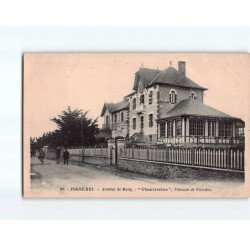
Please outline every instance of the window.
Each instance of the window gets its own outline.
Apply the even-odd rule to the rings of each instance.
[[[236,127],[236,136],[239,137],[243,137],[244,135],[244,127]]]
[[[152,142],[152,135],[149,135],[149,141]]]
[[[173,104],[175,104],[177,101],[177,92],[175,90],[171,90],[169,94],[170,103]]]
[[[182,123],[180,119],[178,122],[177,120],[175,125],[176,129],[176,136],[181,136],[182,134]]]
[[[133,130],[137,129],[136,128],[136,118],[133,118],[133,123],[132,121],[133,125]]]
[[[160,123],[160,138],[164,138],[165,136],[165,123]]]
[[[189,133],[190,136],[204,136],[204,128],[205,128],[204,124],[204,120],[190,120]]]
[[[134,111],[136,108],[136,98],[133,98],[133,107],[132,107]]]
[[[106,124],[109,124],[109,118],[110,117],[106,116]]]
[[[149,94],[149,105],[153,103],[153,91],[150,91]]]
[[[143,104],[144,104],[144,97],[143,93],[140,97],[140,105]]]
[[[199,136],[203,136],[204,134],[204,121],[202,120],[198,120],[197,123],[197,135]]]
[[[116,124],[117,120],[117,114],[115,114],[114,117],[114,121]]]
[[[167,125],[167,136],[168,138],[173,137],[173,122],[168,122]]]
[[[121,116],[121,122],[125,121],[124,120],[124,115],[122,111]]]
[[[227,137],[231,137],[232,135],[232,128],[231,123],[226,123],[225,126],[225,134]]]
[[[209,121],[208,124],[208,136],[210,136],[214,137],[215,135],[215,121]]]
[[[140,129],[143,130],[144,126],[144,116],[141,116],[140,119]]]
[[[190,98],[195,99],[196,99],[196,95],[195,92],[193,92],[190,94]]]
[[[196,121],[192,120],[190,120],[189,129],[189,135],[192,136],[196,135]]]
[[[153,127],[153,114],[149,114],[149,127]]]
[[[222,137],[231,137],[232,135],[232,128],[231,123],[227,122],[219,122],[219,136]]]

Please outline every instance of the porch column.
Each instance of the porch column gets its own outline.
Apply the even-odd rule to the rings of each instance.
[[[175,129],[176,127],[175,123],[176,123],[174,119],[173,124],[173,137],[176,137],[176,133]]]
[[[235,139],[236,135],[236,123],[237,122],[233,121],[232,128],[232,137],[234,137]]]
[[[218,120],[216,120],[215,127],[215,136],[218,137],[219,135],[219,124]]]
[[[189,119],[187,116],[186,121],[186,141],[188,144],[190,140],[189,139]]]
[[[157,126],[157,138],[160,139],[160,123],[158,123]]]
[[[185,142],[185,118],[182,118],[182,142]]]
[[[167,132],[168,130],[167,129],[168,125],[166,120],[165,123],[165,135],[166,139],[168,136]]]
[[[206,118],[205,125],[205,137],[208,137],[208,120]]]

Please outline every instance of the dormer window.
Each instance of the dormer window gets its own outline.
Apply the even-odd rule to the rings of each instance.
[[[171,90],[169,93],[169,100],[171,104],[175,104],[177,101],[177,92],[175,90]]]
[[[143,104],[144,104],[144,97],[143,93],[140,97],[140,105]]]
[[[190,98],[195,99],[196,99],[196,93],[195,92],[191,92],[190,97]]]
[[[143,92],[144,88],[144,84],[141,82],[139,82],[138,88],[138,92]]]

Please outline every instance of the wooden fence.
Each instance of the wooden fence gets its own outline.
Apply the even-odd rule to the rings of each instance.
[[[80,148],[76,149],[68,149],[68,150],[71,156],[72,155],[81,155],[83,154],[85,156],[99,156],[108,157],[108,148],[86,148],[80,149],[82,148],[78,149]]]
[[[130,147],[126,147],[122,152],[121,157],[126,158],[160,162],[188,165],[207,167],[222,169],[226,169],[244,171],[244,149],[224,149],[202,148],[179,148],[175,147],[157,148],[152,148],[148,147],[142,148]]]

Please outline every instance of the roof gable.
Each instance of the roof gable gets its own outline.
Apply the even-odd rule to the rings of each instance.
[[[158,70],[147,68],[143,68],[141,67],[135,74],[135,78],[133,90],[135,90],[137,91],[139,83],[140,82],[142,82],[144,86],[146,86],[152,82],[154,78],[158,75],[160,71]]]
[[[105,103],[102,110],[101,115],[102,118],[104,115],[106,110],[108,110],[110,114],[111,113],[118,112],[118,111],[126,109],[129,109],[129,102],[126,100],[124,100],[115,104],[113,103]]]
[[[112,113],[120,111],[120,110],[129,109],[129,102],[125,100],[122,101],[115,104],[114,105],[112,112]]]
[[[107,110],[111,113],[113,109],[115,104],[113,103],[105,103],[104,105],[101,113],[101,117],[103,117],[105,113],[106,109]]]

